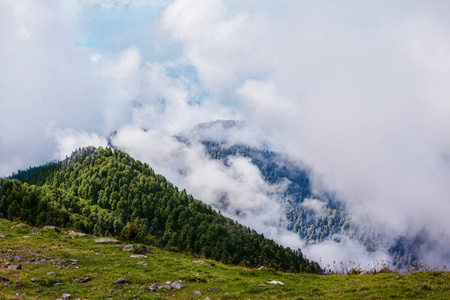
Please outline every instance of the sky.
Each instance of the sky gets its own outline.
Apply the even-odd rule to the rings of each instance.
[[[450,183],[450,19],[449,1],[377,1],[191,0],[71,0],[63,1],[2,0],[0,4],[0,176],[8,176],[14,171],[65,157],[78,147],[90,145],[105,146],[110,133],[115,131],[114,144],[139,159],[149,162],[154,169],[201,200],[213,204],[221,194],[233,195],[230,210],[224,212],[288,245],[303,247],[302,243],[290,234],[279,230],[280,206],[271,194],[284,186],[268,186],[252,164],[243,158],[234,158],[229,170],[205,157],[199,144],[189,148],[173,139],[173,135],[185,131],[199,123],[222,119],[244,120],[248,129],[232,134],[235,141],[243,140],[252,145],[269,145],[271,149],[285,153],[312,170],[313,187],[316,192],[333,191],[357,220],[368,222],[390,237],[423,233],[430,241],[422,251],[426,262],[435,265],[450,263]],[[337,245],[326,244],[307,253],[312,257],[337,251]],[[358,248],[349,241],[342,249],[342,259],[357,255],[349,250]]]

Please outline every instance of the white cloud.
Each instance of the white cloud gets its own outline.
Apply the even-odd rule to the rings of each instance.
[[[71,155],[73,151],[81,147],[93,146],[96,147],[106,147],[108,143],[105,138],[101,137],[94,133],[90,133],[83,131],[78,131],[68,128],[49,128],[47,132],[48,139],[53,139],[56,144],[56,151],[54,154],[53,158],[57,160],[62,160]]]

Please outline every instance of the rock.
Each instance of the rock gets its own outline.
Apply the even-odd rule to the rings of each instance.
[[[11,254],[8,257],[8,261],[12,262],[16,261],[20,261],[21,260],[19,256],[15,253]]]
[[[88,282],[92,280],[90,277],[82,277],[81,279],[80,277],[80,282],[83,283],[84,283]]]
[[[191,293],[195,295],[201,296],[203,294],[199,291],[195,290]]]
[[[63,299],[67,299],[71,298],[71,294],[66,293],[65,292],[62,296]]]
[[[6,235],[0,235],[0,239],[6,238]]]
[[[148,264],[144,261],[141,261],[136,264],[138,265],[146,265]]]
[[[260,271],[265,269],[265,267],[263,266],[259,267],[258,270],[260,270]]]
[[[134,251],[142,253],[151,253],[151,251],[146,247],[142,245],[125,245],[122,250],[127,252],[128,251]]]
[[[15,226],[17,228],[28,226],[27,225],[23,223],[20,223]]]
[[[263,285],[269,284],[280,285],[285,285],[285,284],[279,281],[278,281],[272,280],[274,281],[264,282]]]
[[[62,285],[62,283],[58,282],[53,285],[55,286]]]
[[[61,232],[60,228],[55,226],[45,226],[44,229],[49,230],[50,230],[54,231],[58,233]]]
[[[171,285],[173,288],[178,290],[179,289],[183,288],[184,286],[183,282],[180,279],[179,281],[173,282]]]
[[[23,238],[29,238],[31,236],[23,236]]]
[[[0,282],[3,281],[9,282],[8,278],[5,277],[0,275]]]
[[[46,273],[46,275],[51,275],[55,273],[56,272],[50,272]]]
[[[193,261],[194,264],[203,264],[208,266],[212,266],[211,265],[210,263],[206,261],[201,260],[199,261]]]
[[[70,230],[69,231],[69,235],[73,237],[85,237],[89,235],[86,234],[81,232],[77,232]]]
[[[4,265],[5,268],[9,268],[7,267],[11,265],[11,263],[10,262],[6,262]]]
[[[22,266],[20,265],[8,265],[7,269],[16,270],[21,270],[22,268]]]
[[[205,298],[203,299],[205,300],[212,300],[208,297],[207,297]]]
[[[14,287],[22,287],[23,285],[22,281],[17,281],[14,283]]]
[[[98,238],[100,239],[96,239],[95,242],[97,244],[110,244],[117,243],[118,241],[117,239],[111,238]]]
[[[36,282],[36,279],[34,278],[29,279],[32,281],[30,282]]]
[[[36,227],[34,227],[31,231],[31,233],[36,233],[40,230]]]
[[[116,284],[124,284],[125,282],[126,281],[122,278],[120,278],[116,280],[115,283]]]
[[[75,265],[79,263],[79,261],[78,260],[70,259],[66,259],[68,260],[61,261],[57,264],[62,265]]]
[[[128,251],[132,251],[133,250],[135,245],[126,245],[122,248],[124,249],[122,250],[127,252]]]
[[[165,289],[170,290],[175,289],[171,286],[167,285],[161,285],[163,286],[158,286],[158,289]]]
[[[133,254],[135,255],[130,255],[131,258],[147,258],[147,256],[146,255],[138,254]]]

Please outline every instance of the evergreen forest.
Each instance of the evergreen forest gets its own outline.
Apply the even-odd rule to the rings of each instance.
[[[52,225],[67,228],[99,236],[116,236],[124,240],[150,244],[170,251],[186,253],[195,257],[203,257],[229,264],[254,267],[263,266],[290,272],[321,272],[319,265],[306,259],[299,250],[293,250],[279,245],[251,229],[223,216],[211,207],[195,199],[184,190],[180,191],[162,176],[157,174],[146,164],[134,159],[124,152],[116,149],[87,147],[78,150],[64,160],[55,162],[21,171],[7,179],[0,179],[0,216],[12,220],[20,220],[34,226]]]

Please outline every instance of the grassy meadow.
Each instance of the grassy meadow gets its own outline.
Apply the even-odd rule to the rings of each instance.
[[[407,274],[343,275],[324,275],[282,273],[268,268],[254,269],[226,265],[209,260],[210,265],[192,263],[201,259],[150,247],[151,253],[145,254],[145,258],[136,258],[130,257],[133,253],[121,251],[124,244],[95,244],[95,237],[70,237],[67,229],[59,233],[44,228],[34,229],[28,226],[10,228],[18,224],[0,219],[0,249],[0,299],[60,299],[65,293],[70,295],[70,299],[204,299],[208,297],[212,299],[343,299],[419,298],[450,299],[450,272],[442,271],[416,272]],[[180,280],[183,282],[184,287],[177,289],[157,288]],[[8,263],[21,266],[21,270],[7,268]],[[126,281],[121,285],[114,282],[121,277]],[[285,285],[263,283],[271,281],[279,281]],[[85,277],[89,277],[88,282],[76,282]],[[69,259],[78,260],[76,264],[70,263]]]

